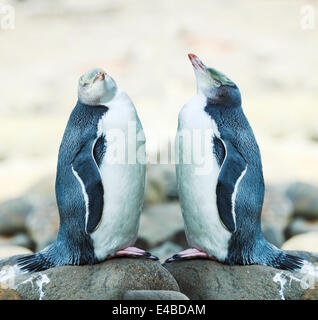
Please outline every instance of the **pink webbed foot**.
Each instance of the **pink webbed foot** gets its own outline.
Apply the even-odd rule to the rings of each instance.
[[[124,257],[124,256],[136,258],[145,258],[153,260],[159,260],[159,258],[144,250],[134,247],[126,247],[128,248],[121,249],[115,252],[115,254],[111,257]]]
[[[191,248],[180,252],[169,258],[165,261],[165,263],[169,263],[171,262],[183,260],[200,259],[208,259],[215,260],[217,259],[213,256],[209,256],[206,252],[199,250],[195,248]]]

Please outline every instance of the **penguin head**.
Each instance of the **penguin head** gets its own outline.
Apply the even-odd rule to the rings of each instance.
[[[236,106],[241,105],[241,97],[240,92],[238,88],[235,83],[230,80],[227,76],[220,72],[215,69],[206,67],[202,62],[196,55],[192,54],[187,54],[193,66],[197,81],[197,91],[207,97],[214,104],[226,106]]]
[[[80,77],[78,87],[78,99],[83,103],[89,105],[102,105],[112,100],[115,95],[117,90],[117,86],[113,78],[108,75],[105,71],[99,68],[97,68],[89,71]]]

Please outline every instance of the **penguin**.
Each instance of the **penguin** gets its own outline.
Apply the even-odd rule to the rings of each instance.
[[[62,265],[71,265],[94,264],[110,258],[126,256],[147,258],[157,260],[158,258],[143,250],[133,247],[138,232],[139,220],[143,205],[145,186],[145,172],[146,168],[145,153],[145,139],[142,126],[133,103],[127,94],[117,86],[115,80],[102,69],[97,68],[89,71],[80,77],[78,85],[78,101],[69,118],[59,149],[55,190],[60,219],[59,230],[56,241],[41,251],[19,258],[17,264],[22,271],[39,271]]]
[[[252,130],[247,119],[242,110],[240,90],[235,83],[222,73],[212,68],[207,68],[195,54],[188,54],[189,58],[193,66],[197,83],[197,94],[184,105],[179,114],[177,134],[175,142],[177,183],[187,241],[191,248],[174,255],[165,261],[168,263],[184,259],[192,259],[196,258],[211,259],[230,265],[241,265],[260,264],[286,270],[297,270],[302,268],[304,261],[277,248],[265,239],[261,230],[261,214],[264,197],[264,181],[260,151]],[[204,149],[204,157],[197,157],[198,144]]]

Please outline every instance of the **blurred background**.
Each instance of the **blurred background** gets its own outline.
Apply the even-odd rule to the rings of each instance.
[[[155,158],[160,148],[168,148],[168,142],[173,140],[176,131],[178,113],[183,104],[195,94],[195,77],[186,53],[196,53],[208,66],[217,68],[234,80],[241,90],[244,110],[254,131],[261,150],[266,186],[266,195],[263,213],[263,230],[266,237],[277,246],[292,249],[304,249],[318,252],[318,1],[310,0],[230,0],[226,1],[206,0],[160,0],[24,0],[18,1],[0,0],[0,21],[7,18],[4,6],[8,4],[14,9],[14,25],[12,29],[0,28],[0,258],[29,250],[40,250],[56,238],[59,221],[55,200],[54,187],[58,149],[69,115],[76,103],[78,77],[90,68],[101,67],[114,77],[118,85],[129,94],[135,104],[146,134],[149,161]],[[140,234],[137,245],[149,249],[163,258],[186,246],[180,209],[178,202],[173,165],[148,165],[147,187],[144,211],[141,220]]]

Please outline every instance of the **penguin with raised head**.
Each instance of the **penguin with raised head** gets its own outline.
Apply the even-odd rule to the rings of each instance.
[[[30,271],[38,271],[61,265],[71,265],[94,264],[109,258],[120,256],[137,257],[143,257],[157,260],[158,258],[143,250],[133,247],[138,232],[139,220],[143,205],[145,184],[145,142],[143,130],[135,108],[129,96],[117,86],[113,78],[101,69],[93,69],[80,77],[78,88],[78,101],[69,118],[59,150],[56,181],[56,196],[60,219],[60,227],[56,241],[38,253],[22,257],[17,262],[21,270]]]
[[[194,68],[197,82],[197,94],[184,105],[179,115],[176,142],[176,170],[179,195],[187,240],[191,248],[181,252],[166,260],[166,262],[172,262],[177,260],[199,258],[215,259],[221,262],[232,265],[262,264],[277,268],[289,270],[296,270],[301,268],[304,260],[288,254],[269,243],[263,236],[261,229],[261,214],[264,196],[264,182],[260,152],[252,130],[241,106],[241,97],[239,89],[227,76],[216,70],[205,66],[195,54],[189,54],[189,58]],[[197,145],[201,145],[205,153],[203,157],[196,157]]]

